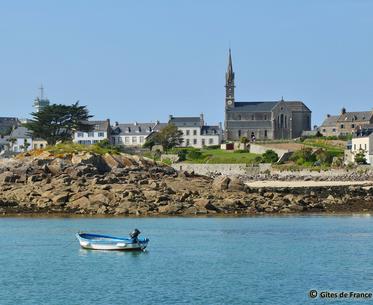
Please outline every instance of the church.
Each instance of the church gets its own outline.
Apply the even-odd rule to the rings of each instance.
[[[286,101],[282,99],[278,101],[266,101],[236,102],[234,93],[235,87],[235,75],[233,68],[231,53],[229,48],[228,68],[227,66],[226,77],[225,115],[224,132],[225,140],[230,141],[238,141],[242,137],[246,137],[250,140],[260,140],[291,139],[300,137],[303,131],[311,130],[311,110],[301,101]]]

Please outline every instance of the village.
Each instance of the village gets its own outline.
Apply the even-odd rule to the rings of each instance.
[[[72,136],[71,142],[80,145],[93,145],[103,141],[120,148],[125,152],[134,153],[161,160],[168,164],[184,161],[188,163],[225,164],[257,164],[264,163],[311,168],[324,168],[373,164],[373,110],[349,111],[343,107],[338,114],[326,114],[322,124],[311,127],[311,109],[301,101],[288,101],[283,98],[277,101],[235,101],[235,73],[233,69],[231,50],[229,49],[227,69],[225,75],[225,90],[224,123],[208,124],[203,112],[193,117],[182,117],[169,114],[169,120],[165,122],[113,122],[108,118],[99,120],[95,119],[88,122],[92,127],[91,131],[75,130]],[[23,152],[46,148],[48,144],[45,139],[34,137],[32,132],[24,126],[31,120],[15,117],[0,117],[0,158],[8,158]],[[181,141],[171,150],[166,150],[160,145],[150,146],[146,144],[149,139],[168,125],[176,126],[181,135]],[[39,96],[34,101],[33,106],[36,114],[52,104],[48,98],[44,97],[44,89],[41,85]]]

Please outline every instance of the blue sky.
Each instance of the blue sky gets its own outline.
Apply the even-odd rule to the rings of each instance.
[[[1,37],[0,60],[0,116],[28,117],[40,83],[44,84],[46,94],[52,102],[70,104],[79,99],[98,120],[107,118],[121,122],[167,120],[169,114],[180,115],[198,115],[203,112],[209,124],[224,120],[224,74],[226,69],[228,47],[232,47],[233,63],[236,74],[236,100],[246,101],[287,99],[304,101],[313,111],[313,124],[320,124],[327,113],[338,113],[343,105],[349,110],[365,110],[373,108],[373,1],[367,0],[241,0],[224,1],[216,0],[137,0],[133,1],[93,0],[58,1],[0,0],[0,29]]]

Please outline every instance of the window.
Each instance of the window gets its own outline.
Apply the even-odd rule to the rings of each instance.
[[[190,134],[190,130],[186,130],[186,135],[189,136]]]
[[[238,120],[242,120],[242,119],[241,115],[238,115]]]
[[[359,145],[359,149],[363,148],[362,147],[360,143]]]
[[[190,140],[188,139],[186,139],[186,146],[189,146],[190,144]]]
[[[351,124],[351,128],[355,128],[355,124]]]
[[[267,138],[268,137],[267,130],[265,130],[264,133],[264,137]]]
[[[214,140],[213,142],[213,138],[209,138],[209,143],[210,145],[213,144]]]
[[[132,138],[132,142],[133,144],[137,143],[137,137],[133,136]]]
[[[238,130],[238,137],[241,137],[241,130]]]
[[[122,143],[123,142],[122,137],[118,137],[117,142],[118,143]]]
[[[94,137],[94,132],[88,132],[88,137]]]
[[[84,133],[82,132],[78,132],[77,135],[77,137],[84,137]]]
[[[93,140],[92,143],[95,144],[99,142],[98,140]]]
[[[251,119],[254,120],[255,118],[254,114],[253,116],[252,114]]]
[[[34,144],[34,149],[37,149],[37,144]]]
[[[344,124],[340,124],[340,128],[343,129],[344,128]]]
[[[98,132],[98,137],[104,137],[105,136],[104,132]]]
[[[202,139],[202,146],[205,146],[205,139]]]
[[[267,120],[267,115],[264,115],[264,120]]]
[[[125,137],[125,143],[127,143],[127,145],[130,141],[130,137]]]
[[[336,132],[336,129],[334,128],[331,130],[334,132]]]
[[[140,136],[140,143],[144,143],[144,136]]]
[[[356,144],[354,144],[354,150],[356,150]]]
[[[325,127],[324,129],[322,129],[323,132],[327,132],[326,131]]]
[[[365,144],[365,150],[367,150],[367,144]]]
[[[44,148],[44,144],[40,144],[40,147],[41,149]]]
[[[197,143],[197,139],[193,139],[193,144],[196,145]]]
[[[193,135],[197,135],[197,130],[193,130]]]

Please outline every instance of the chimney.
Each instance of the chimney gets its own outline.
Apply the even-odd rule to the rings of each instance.
[[[169,115],[169,120],[172,120],[173,119],[173,115]]]
[[[341,110],[341,114],[344,115],[342,114],[346,114],[346,109],[344,106]]]
[[[332,115],[329,114],[327,114],[326,117],[328,118]]]
[[[116,127],[120,125],[119,124],[118,121],[115,121],[115,125]]]
[[[219,122],[219,130],[222,131],[222,122]]]

